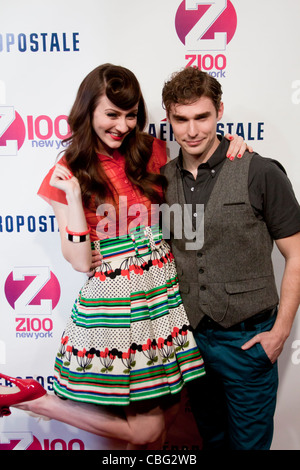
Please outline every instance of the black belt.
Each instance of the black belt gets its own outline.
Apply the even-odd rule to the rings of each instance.
[[[206,316],[202,319],[197,329],[201,329],[200,330],[208,328],[217,330],[228,331],[250,331],[255,330],[256,325],[264,322],[271,318],[275,314],[277,313],[277,307],[269,309],[259,313],[239,323],[234,325],[227,328],[223,327],[219,324],[211,319],[210,317]]]

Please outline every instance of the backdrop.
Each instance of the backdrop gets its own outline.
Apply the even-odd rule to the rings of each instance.
[[[24,378],[34,376],[51,392],[54,359],[63,329],[75,297],[85,278],[75,271],[62,259],[57,225],[50,207],[36,195],[42,179],[63,149],[61,142],[68,132],[67,117],[79,85],[88,72],[101,63],[110,62],[128,67],[136,74],[141,84],[149,111],[148,132],[166,141],[172,159],[178,150],[161,104],[161,90],[165,80],[175,71],[188,66],[198,66],[221,80],[224,92],[225,114],[219,126],[219,133],[231,132],[242,135],[261,155],[278,159],[284,165],[299,200],[300,186],[298,144],[300,93],[300,70],[297,52],[300,42],[300,3],[295,0],[210,0],[63,0],[0,0],[0,235],[1,239],[0,300],[0,366],[3,373]],[[39,450],[76,449],[122,449],[122,444],[106,440],[54,421],[40,421],[14,409],[11,416],[0,420],[0,449],[34,449]],[[298,317],[279,361],[280,380],[273,449],[300,449],[300,443],[300,325]],[[167,437],[165,449],[201,449],[201,438],[197,433],[186,394],[182,400],[182,411]],[[276,276],[279,287],[284,261],[275,249],[274,256]]]

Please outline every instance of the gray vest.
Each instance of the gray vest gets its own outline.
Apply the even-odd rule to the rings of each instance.
[[[251,154],[246,154],[242,159],[226,160],[218,177],[205,210],[204,221],[204,243],[202,249],[186,250],[188,240],[183,236],[179,239],[174,238],[174,226],[171,221],[171,246],[176,262],[181,295],[191,324],[195,329],[205,314],[226,328],[242,321],[264,310],[275,306],[278,302],[278,295],[274,275],[271,255],[273,247],[273,243],[265,223],[255,216],[249,200],[248,187],[248,176]],[[177,158],[165,166],[162,171],[169,181],[166,197],[168,205],[185,204],[184,192],[180,172],[176,166]]]

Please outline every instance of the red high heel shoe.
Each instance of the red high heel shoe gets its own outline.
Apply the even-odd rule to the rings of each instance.
[[[36,381],[32,379],[21,379],[10,377],[0,373],[0,377],[16,385],[20,390],[15,392],[17,393],[3,394],[0,393],[0,417],[7,416],[11,414],[9,407],[20,403],[33,400],[41,397],[47,393],[45,389]]]

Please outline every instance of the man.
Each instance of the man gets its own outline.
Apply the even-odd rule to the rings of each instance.
[[[216,133],[217,123],[223,116],[222,86],[211,76],[194,68],[187,68],[173,76],[165,85],[163,91],[163,102],[176,139],[181,148],[179,157],[168,163],[162,170],[170,183],[166,192],[167,204],[192,205],[193,227],[197,227],[197,204],[204,204],[204,244],[196,249],[191,249],[187,239],[174,236],[175,224],[171,230],[171,243],[177,266],[181,293],[200,350],[204,359],[207,374],[197,387],[190,390],[192,408],[202,436],[204,449],[229,449],[254,450],[270,448],[273,434],[273,420],[278,382],[277,359],[291,330],[300,300],[300,209],[283,167],[276,161],[246,152],[245,156],[232,162],[225,158],[228,145],[226,139],[219,139]],[[274,240],[286,261],[282,280],[279,306],[271,256]]]

